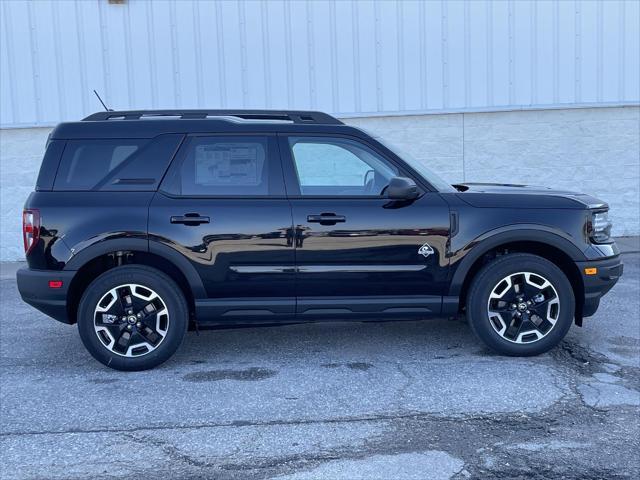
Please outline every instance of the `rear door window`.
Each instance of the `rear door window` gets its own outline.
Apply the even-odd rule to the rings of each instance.
[[[54,184],[54,191],[89,191],[93,190],[108,191],[147,191],[156,189],[174,154],[183,136],[175,134],[158,136],[153,139],[88,139],[67,141]]]
[[[274,153],[274,138],[266,136],[201,136],[191,138],[174,164],[163,185],[162,190],[170,194],[182,196],[211,196],[215,197],[262,196],[284,195],[284,187],[279,156]]]

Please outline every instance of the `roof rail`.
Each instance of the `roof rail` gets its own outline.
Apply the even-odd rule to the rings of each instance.
[[[165,116],[178,117],[182,119],[205,119],[209,117],[216,117],[231,116],[246,120],[273,120],[288,121],[299,124],[321,124],[336,125],[343,124],[341,121],[326,113],[314,111],[288,111],[266,110],[197,110],[142,110],[120,111],[107,111],[94,113],[83,119],[85,121],[128,120],[138,120],[146,118],[156,118]]]

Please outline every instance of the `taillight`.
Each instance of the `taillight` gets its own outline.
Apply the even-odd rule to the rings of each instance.
[[[23,212],[23,235],[25,255],[29,254],[30,252],[37,243],[40,235],[40,212],[36,209],[25,209]]]

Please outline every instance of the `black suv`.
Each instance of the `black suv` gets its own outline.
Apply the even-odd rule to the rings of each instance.
[[[611,239],[607,204],[588,195],[520,185],[468,184],[452,185],[386,142],[323,113],[295,111],[101,111],[78,122],[60,124],[51,132],[35,190],[26,202],[23,218],[24,243],[28,267],[17,272],[19,291],[26,302],[59,321],[77,325],[84,345],[97,360],[113,368],[130,371],[151,368],[168,359],[178,348],[189,326],[291,323],[329,319],[370,320],[451,316],[463,311],[476,335],[494,350],[507,355],[536,355],[558,344],[572,324],[594,314],[601,298],[623,273],[618,249]]]

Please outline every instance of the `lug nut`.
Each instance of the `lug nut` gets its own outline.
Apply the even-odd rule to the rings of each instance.
[[[530,314],[530,311],[528,310],[525,311],[527,312],[525,313]]]
[[[131,325],[127,325],[127,329],[130,330],[132,329],[132,326]]]
[[[138,318],[141,318],[142,317],[142,313],[139,312],[137,315]]]
[[[142,327],[142,323],[140,322],[139,321],[136,325],[138,328]]]

